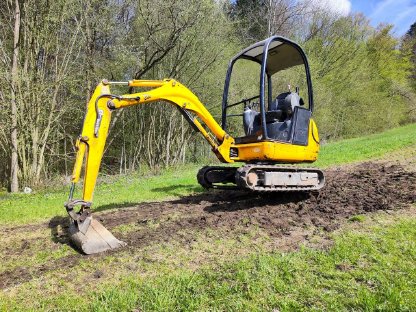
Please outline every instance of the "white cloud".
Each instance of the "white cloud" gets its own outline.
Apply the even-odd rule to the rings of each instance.
[[[311,0],[312,5],[316,8],[334,13],[338,15],[344,16],[348,15],[351,11],[351,1],[349,0]]]

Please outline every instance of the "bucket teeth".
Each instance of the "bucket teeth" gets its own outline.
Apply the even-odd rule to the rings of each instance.
[[[69,233],[71,241],[78,248],[85,254],[90,254],[99,253],[108,250],[114,249],[125,246],[126,244],[116,238],[98,221],[89,216],[89,217],[82,222],[82,223],[86,222],[90,224],[86,230],[87,231],[81,231],[83,228],[81,224],[80,229],[76,223],[71,220],[69,229]]]

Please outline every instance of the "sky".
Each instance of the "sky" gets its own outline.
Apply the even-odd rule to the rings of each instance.
[[[370,19],[373,26],[376,26],[380,23],[386,23],[394,25],[393,31],[396,36],[400,36],[404,35],[413,23],[416,22],[416,0],[314,0],[326,5],[330,10],[337,11],[342,15],[346,15],[351,12],[362,12]]]

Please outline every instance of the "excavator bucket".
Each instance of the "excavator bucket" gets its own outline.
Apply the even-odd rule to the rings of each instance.
[[[121,241],[116,238],[98,221],[89,216],[89,217],[81,223],[87,224],[87,228],[84,233],[82,227],[78,227],[76,223],[71,220],[69,229],[69,233],[71,242],[85,254],[90,254],[99,253],[104,251],[118,248],[126,245],[127,244]]]

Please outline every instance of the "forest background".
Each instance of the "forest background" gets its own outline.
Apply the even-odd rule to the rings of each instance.
[[[175,78],[192,90],[219,122],[221,102],[225,73],[229,59],[244,47],[275,34],[287,37],[301,44],[310,61],[315,101],[315,118],[324,141],[365,135],[416,121],[416,22],[403,37],[394,36],[391,25],[371,26],[367,17],[356,13],[345,16],[327,10],[312,0],[239,0],[235,1],[147,0],[55,0],[7,0],[0,3],[0,186],[14,192],[21,190],[23,186],[40,187],[60,181],[66,184],[71,173],[75,151],[75,139],[80,132],[86,104],[97,83],[104,78],[112,80]],[[103,172],[110,174],[161,168],[183,163],[206,161],[210,155],[209,148],[201,148],[202,137],[196,135],[176,109],[165,102],[121,110],[114,113],[102,168]],[[235,79],[243,81],[247,78],[242,74]]]

